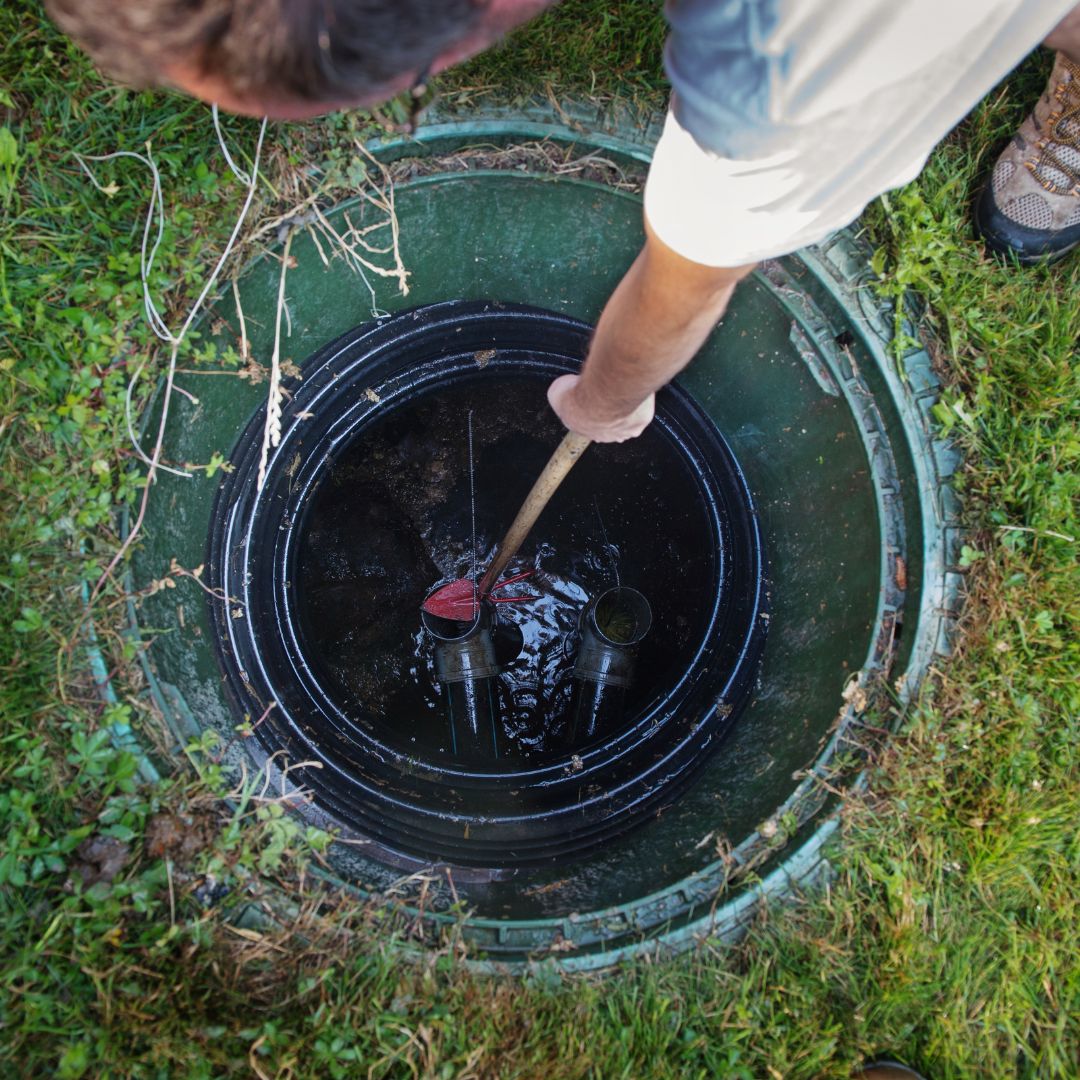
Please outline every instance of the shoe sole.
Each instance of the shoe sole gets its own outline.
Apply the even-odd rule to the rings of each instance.
[[[972,215],[975,232],[982,240],[989,252],[998,257],[1015,262],[1022,266],[1051,265],[1063,259],[1080,245],[1080,226],[1071,226],[1068,230],[1042,231],[1025,228],[1004,215],[995,202],[988,183],[976,198]],[[1064,231],[1074,236],[1064,246],[1047,249],[1046,244]]]

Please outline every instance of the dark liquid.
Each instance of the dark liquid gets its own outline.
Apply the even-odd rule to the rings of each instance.
[[[421,629],[418,607],[433,587],[483,570],[526,494],[564,433],[546,403],[544,384],[538,380],[488,377],[481,383],[458,385],[387,413],[340,455],[306,507],[296,565],[290,570],[304,651],[328,691],[350,717],[420,758],[452,753],[450,734],[434,673],[431,642]],[[540,759],[566,753],[574,638],[579,614],[587,599],[619,581],[645,592],[653,608],[654,624],[638,650],[636,678],[626,697],[626,722],[682,676],[697,649],[713,602],[715,545],[697,484],[667,438],[655,427],[631,444],[592,446],[561,486],[504,577],[534,567],[534,576],[493,595],[531,595],[529,602],[496,604],[495,642],[502,670],[497,682],[502,743],[512,756]],[[471,527],[467,416],[473,410],[477,535],[474,559]]]

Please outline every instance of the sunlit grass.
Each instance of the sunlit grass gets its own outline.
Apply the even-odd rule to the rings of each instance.
[[[24,0],[0,10],[0,124],[12,132],[17,158],[0,193],[0,443],[4,541],[0,554],[0,827],[0,1058],[7,1076],[215,1076],[745,1077],[838,1077],[879,1051],[906,1060],[937,1080],[983,1077],[1075,1077],[1080,1059],[1078,770],[1080,403],[1080,257],[1054,268],[1017,271],[988,259],[969,235],[970,194],[1038,88],[1046,63],[1031,61],[938,150],[921,180],[867,214],[887,284],[915,289],[929,304],[939,367],[947,385],[938,418],[967,454],[962,476],[969,599],[956,658],[938,671],[892,747],[874,764],[869,792],[849,800],[834,879],[823,892],[765,912],[743,944],[635,967],[607,980],[510,983],[471,979],[447,953],[421,965],[404,964],[379,921],[343,902],[300,912],[279,929],[239,932],[199,906],[176,866],[142,846],[148,821],[164,812],[216,816],[215,769],[203,753],[159,792],[137,786],[132,761],[102,738],[113,721],[152,725],[119,630],[122,610],[105,606],[98,624],[122,699],[106,705],[82,673],[78,597],[115,549],[114,514],[138,495],[123,425],[122,398],[130,363],[154,349],[142,319],[135,255],[147,191],[136,171],[104,171],[118,188],[110,197],[90,190],[71,155],[153,144],[168,181],[170,222],[155,289],[179,307],[225,234],[236,204],[201,110],[167,94],[128,94],[102,83]],[[659,5],[568,0],[557,10],[449,83],[503,85],[512,93],[616,94],[659,100]],[[270,814],[245,822],[213,817],[221,831],[199,862],[240,895],[258,894],[260,866],[297,891],[302,838]],[[267,180],[284,191],[296,164],[329,168],[336,159],[311,126],[279,132]],[[115,880],[77,890],[78,846],[94,833],[127,845],[131,857]],[[252,125],[229,121],[242,141]]]

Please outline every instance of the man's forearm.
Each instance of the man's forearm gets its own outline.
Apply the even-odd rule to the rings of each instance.
[[[598,440],[619,441],[637,434],[651,419],[651,394],[671,380],[690,361],[724,312],[735,285],[752,267],[713,268],[690,262],[664,246],[647,228],[647,243],[611,297],[602,314],[580,378],[558,381],[550,396],[554,407],[568,427]]]

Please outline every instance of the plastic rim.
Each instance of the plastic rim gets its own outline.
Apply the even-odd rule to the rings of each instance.
[[[852,334],[869,356],[861,366],[873,376],[874,393],[894,411],[912,452],[918,530],[908,538],[921,555],[915,579],[921,589],[917,618],[909,618],[903,664],[892,672],[900,705],[911,699],[931,662],[950,653],[951,630],[960,604],[962,578],[953,570],[959,545],[956,498],[947,483],[960,460],[948,444],[934,438],[931,411],[939,389],[927,352],[914,343],[918,330],[870,288],[869,250],[844,231],[816,248],[799,252],[803,288],[815,297],[810,305],[793,304],[793,316],[810,338],[828,333],[821,311],[843,312]],[[784,896],[822,873],[824,849],[836,832],[837,819],[821,812],[828,800],[816,797],[818,773],[826,772],[837,749],[857,745],[858,716],[850,703],[841,713],[837,730],[802,783],[776,809],[774,820],[793,813],[804,824],[757,884],[733,893],[726,889],[730,866],[754,861],[770,841],[758,831],[750,834],[731,854],[676,885],[580,917],[505,920],[477,918],[467,922],[467,940],[493,958],[477,966],[504,971],[522,970],[540,957],[571,971],[602,968],[648,951],[685,948],[702,937],[734,936],[764,898]],[[413,139],[375,140],[370,148],[385,160],[410,156],[422,159],[478,143],[514,144],[541,138],[584,155],[600,150],[619,162],[646,164],[659,128],[659,117],[642,127],[638,116],[564,104],[557,119],[545,106],[495,108],[484,114],[438,116]],[[186,698],[175,686],[158,678],[152,659],[140,651],[151,694],[182,741],[197,736],[202,728]],[[867,400],[866,381],[826,347],[824,361],[807,355],[808,365],[822,365],[821,378],[840,386],[849,400]],[[91,650],[91,663],[103,695],[111,693],[99,653]],[[869,453],[880,442],[873,420],[859,425]],[[890,342],[898,325],[910,343],[894,358]],[[433,915],[433,924],[460,925],[456,917]],[[155,765],[143,755],[139,766],[151,777]],[[138,614],[132,600],[130,608],[134,632],[138,634]],[[117,734],[130,750],[130,731]]]

